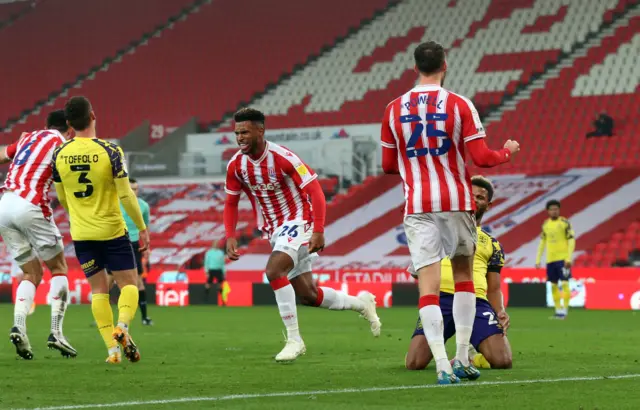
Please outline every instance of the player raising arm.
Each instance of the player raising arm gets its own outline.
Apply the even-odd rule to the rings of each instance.
[[[475,314],[475,291],[472,279],[472,266],[477,235],[473,213],[475,206],[472,196],[470,176],[465,165],[465,144],[473,160],[479,166],[492,167],[509,161],[512,155],[520,149],[517,142],[507,141],[504,148],[498,151],[489,150],[484,141],[485,133],[477,111],[469,99],[442,88],[447,68],[444,49],[439,43],[428,42],[419,45],[414,51],[415,69],[419,76],[419,84],[389,104],[384,115],[381,132],[383,169],[385,173],[399,173],[404,182],[406,200],[404,226],[412,261],[411,271],[418,279],[420,296],[419,307],[426,338],[435,358],[439,384],[458,383],[460,378],[477,379],[481,373],[468,361],[468,352]],[[445,257],[450,257],[455,285],[452,312],[456,330],[457,351],[452,369],[444,347],[443,318],[439,305],[440,277],[440,261]]]
[[[76,134],[75,138],[65,143],[55,151],[53,175],[59,200],[70,215],[70,229],[77,257],[92,289],[92,313],[109,352],[108,363],[119,363],[121,359],[120,347],[129,361],[136,362],[140,359],[138,350],[129,333],[129,324],[135,315],[138,302],[137,273],[134,253],[120,209],[120,202],[139,230],[141,253],[148,248],[149,238],[139,205],[130,185],[123,153],[119,147],[106,141],[96,138],[96,118],[89,101],[83,97],[73,97],[65,104],[65,117]],[[109,300],[106,266],[110,269],[121,291],[118,303],[118,326],[113,327],[113,315]]]
[[[273,250],[266,267],[266,275],[274,292],[280,314],[287,331],[286,347],[275,357],[276,361],[292,361],[305,352],[306,348],[299,331],[296,304],[296,293],[304,304],[334,310],[353,310],[362,314],[370,323],[372,333],[378,337],[381,325],[376,312],[375,297],[367,292],[355,297],[328,287],[315,287],[311,273],[313,260],[318,257],[317,252],[324,248],[325,197],[315,173],[293,153],[287,149],[264,139],[264,115],[255,109],[245,108],[235,113],[235,132],[240,151],[233,156],[228,165],[225,190],[227,194],[224,211],[224,218],[227,241],[226,248],[229,258],[236,261],[239,257],[235,235],[240,195],[243,190],[252,202],[262,233],[270,240]]]
[[[573,253],[575,249],[575,234],[568,219],[560,216],[560,202],[556,200],[551,200],[545,205],[549,218],[545,220],[542,226],[542,231],[536,259],[536,268],[540,267],[541,259],[546,249],[547,254],[546,258],[547,266],[547,280],[551,282],[552,292],[555,308],[555,314],[553,318],[564,319],[568,313],[571,296],[569,279],[571,278],[571,268]],[[562,291],[564,298],[564,309],[561,304],[561,298],[559,286],[560,282],[562,285]]]
[[[473,266],[473,278],[476,296],[476,314],[470,341],[469,359],[476,367],[500,369],[512,367],[512,355],[506,332],[510,324],[503,302],[503,297],[500,286],[500,272],[504,264],[504,254],[499,242],[481,229],[481,221],[484,214],[490,207],[494,189],[490,181],[480,176],[473,176],[472,181],[472,191],[477,208],[475,213],[477,225],[478,243]],[[440,298],[440,306],[444,320],[444,332],[445,342],[454,335],[456,330],[452,310],[455,289],[451,262],[445,258],[442,262],[442,278]],[[425,337],[420,317],[413,334],[406,358],[406,367],[411,370],[423,370],[433,357]]]
[[[45,262],[52,275],[50,283],[51,307],[51,331],[47,343],[48,347],[59,350],[63,356],[74,357],[78,354],[63,336],[62,325],[69,297],[69,291],[67,274],[68,270],[63,250],[62,238],[53,218],[49,197],[49,192],[52,181],[52,158],[54,150],[63,143],[70,133],[63,111],[59,110],[50,113],[47,118],[46,130],[23,133],[18,141],[6,147],[0,147],[0,163],[11,162],[5,183],[5,192],[0,201],[0,233],[15,262],[19,265],[24,275],[17,289],[14,313],[14,324],[10,332],[10,340],[15,345],[17,354],[24,359],[32,360],[33,352],[26,331],[26,318],[32,308],[36,292],[36,287],[40,284],[43,274],[41,259]]]

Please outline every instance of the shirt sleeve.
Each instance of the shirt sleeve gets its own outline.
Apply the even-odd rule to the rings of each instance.
[[[505,262],[505,255],[501,245],[496,239],[492,238],[492,254],[488,262],[488,266],[487,270],[493,272],[497,272],[499,273],[504,266]]]
[[[566,226],[565,230],[566,234],[566,239],[574,239],[575,237],[575,233],[569,221],[567,220],[565,220]]]
[[[109,153],[113,174],[114,179],[124,178],[128,177],[128,172],[124,155],[124,153],[121,147],[109,144],[107,149]]]
[[[468,98],[461,97],[462,103],[459,105],[460,109],[460,113],[462,128],[462,136],[465,143],[475,139],[486,137],[485,131],[482,124],[480,117],[473,103]]]
[[[17,141],[5,147],[5,155],[7,159],[13,160],[17,152],[17,147],[18,143]]]
[[[384,148],[388,148],[392,149],[396,148],[396,142],[394,137],[393,132],[391,127],[394,126],[393,109],[394,103],[390,103],[385,110],[384,116],[382,120],[381,131],[381,144]]]
[[[293,179],[297,186],[301,189],[317,178],[317,174],[301,160],[298,156],[288,150],[285,155],[277,155],[278,161],[282,169],[287,175]]]
[[[150,222],[150,208],[148,204],[144,201],[142,201],[142,205],[141,207],[143,218],[144,221],[146,226],[148,227]]]
[[[52,157],[52,176],[54,183],[62,183],[57,166],[57,157],[60,150],[60,146],[54,150]]]
[[[242,184],[236,173],[236,159],[234,158],[229,162],[227,166],[227,170],[225,186],[225,192],[230,195],[241,195],[242,189]]]

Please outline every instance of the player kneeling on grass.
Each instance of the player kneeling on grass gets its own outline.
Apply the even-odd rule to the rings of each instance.
[[[493,195],[493,187],[490,181],[480,176],[475,176],[471,179],[473,195],[477,206],[476,215],[478,239],[473,266],[473,277],[476,296],[476,314],[472,332],[469,359],[476,367],[487,368],[512,368],[512,353],[506,334],[509,323],[509,317],[504,308],[500,282],[500,271],[504,263],[504,255],[500,243],[479,227],[484,213],[489,209]],[[442,263],[440,306],[443,314],[445,342],[455,334],[455,327],[453,315],[454,279],[450,261],[446,258]],[[424,334],[421,321],[419,318],[404,362],[408,370],[424,370],[433,357]]]
[[[109,352],[107,363],[119,363],[121,359],[121,348],[129,361],[136,362],[140,360],[139,352],[129,333],[129,326],[136,313],[139,298],[135,257],[120,208],[120,202],[139,230],[140,253],[148,249],[149,235],[136,197],[131,188],[122,149],[112,143],[96,138],[96,118],[89,101],[83,97],[73,97],[65,104],[65,117],[75,132],[75,137],[56,149],[53,155],[53,177],[59,200],[70,216],[70,231],[76,255],[92,289],[92,313]],[[118,326],[113,326],[113,314],[109,301],[109,289],[105,266],[110,268],[121,291],[118,303]]]
[[[304,304],[334,310],[355,310],[369,321],[373,336],[379,336],[381,324],[376,312],[375,296],[367,292],[357,297],[326,287],[316,287],[311,274],[312,262],[318,257],[317,252],[324,248],[325,197],[315,173],[291,151],[264,139],[264,115],[255,109],[245,108],[235,113],[235,132],[240,151],[233,156],[228,164],[225,190],[227,194],[224,211],[224,218],[227,241],[226,248],[228,257],[233,260],[239,259],[235,232],[238,216],[238,205],[240,196],[243,190],[252,202],[261,230],[270,240],[273,250],[266,266],[266,275],[273,289],[280,314],[287,331],[287,338],[285,348],[275,357],[276,361],[292,361],[305,352],[306,348],[299,331],[296,304],[296,293]]]

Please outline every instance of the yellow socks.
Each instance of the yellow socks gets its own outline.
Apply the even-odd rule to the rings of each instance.
[[[561,301],[561,297],[558,285],[557,283],[552,283],[551,285],[552,291],[552,295],[555,307],[556,313],[560,313],[562,310]]]
[[[118,300],[118,326],[125,327],[123,330],[127,330],[131,321],[134,317],[138,306],[139,296],[137,287],[133,285],[126,285],[121,290],[120,296]]]
[[[92,294],[92,312],[99,331],[109,351],[117,348],[117,344],[113,337],[114,326],[113,325],[113,313],[109,301],[109,294]]]
[[[570,285],[568,281],[564,281],[562,285],[563,287],[563,291],[564,309],[564,313],[567,314],[568,312],[571,295]]]
[[[222,284],[222,288],[221,297],[223,305],[224,306],[226,306],[228,300],[228,296],[231,290],[231,289],[227,281],[223,281]]]
[[[478,353],[473,356],[473,364],[476,368],[481,369],[479,368],[485,369],[489,369],[491,368],[490,364],[486,359],[481,353]]]

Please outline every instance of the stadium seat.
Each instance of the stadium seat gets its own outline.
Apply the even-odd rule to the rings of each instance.
[[[87,95],[101,118],[100,133],[118,139],[147,119],[153,124],[178,127],[194,116],[206,124],[221,119],[224,114],[235,111],[241,104],[303,63],[311,56],[317,54],[389,4],[388,0],[372,0],[359,4],[335,0],[302,3],[294,0],[281,0],[264,7],[262,0],[241,0],[237,1],[213,1],[202,5],[199,10],[147,42],[91,79],[70,90],[69,95]],[[0,48],[21,45],[20,49],[30,51],[24,65],[2,65],[0,76],[8,81],[7,87],[17,98],[3,99],[0,109],[8,118],[19,116],[22,110],[32,107],[37,99],[61,88],[64,82],[74,82],[75,78],[139,37],[194,0],[161,1],[135,1],[124,16],[120,11],[129,0],[101,0],[98,7],[81,0],[67,0],[56,13],[79,16],[87,27],[75,25],[58,27],[58,21],[50,18],[52,11],[45,9],[22,21],[22,29],[13,34],[14,41],[3,43]],[[48,31],[59,35],[66,48],[76,50],[77,56],[59,61],[57,50],[34,36],[25,35],[29,24],[55,25],[59,29]],[[11,132],[15,135],[22,130],[41,126],[44,111],[62,106],[68,97],[63,96]],[[36,61],[48,60],[57,61],[47,76],[28,75],[23,67],[38,67]],[[238,31],[236,22],[228,17],[239,13],[244,15],[244,29]],[[92,42],[81,36],[72,36],[66,31],[71,29],[92,34]],[[117,32],[110,29],[113,20],[119,21]],[[247,47],[251,48],[251,60],[246,62]],[[219,41],[228,37],[231,31],[235,41]],[[95,12],[103,14],[101,19],[91,18]],[[269,22],[269,29],[265,30],[265,21]],[[149,2],[155,4],[149,12]],[[245,10],[257,10],[249,14]]]
[[[20,64],[1,64],[0,69],[0,88],[12,98],[3,98],[0,102],[0,127],[11,117],[19,117],[22,111],[32,109],[37,101],[53,92],[60,91],[65,83],[75,83],[77,76],[88,73],[92,67],[101,66],[105,57],[114,57],[118,51],[128,48],[131,42],[140,40],[143,34],[153,32],[157,26],[166,23],[168,18],[179,13],[185,7],[195,0],[156,1],[152,0],[96,0],[88,2],[83,0],[66,0],[62,1],[41,1],[37,7],[14,24],[3,29],[0,34],[0,55],[7,56]],[[63,53],[68,58],[60,58]],[[113,28],[117,21],[117,29]],[[110,91],[105,87],[104,92]]]

